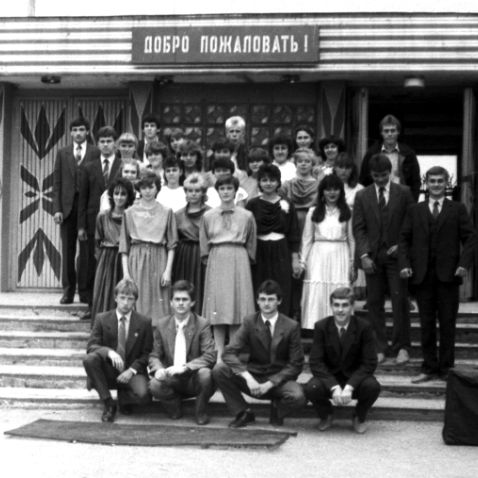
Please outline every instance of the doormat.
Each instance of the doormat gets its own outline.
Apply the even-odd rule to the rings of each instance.
[[[292,435],[298,435],[294,433],[259,429],[238,429],[186,426],[133,424],[129,425],[96,422],[66,421],[40,419],[18,428],[3,432],[7,435],[19,437],[48,439],[73,442],[108,445],[149,446],[197,446],[203,448],[215,447],[220,448],[236,447],[241,448],[277,448]]]

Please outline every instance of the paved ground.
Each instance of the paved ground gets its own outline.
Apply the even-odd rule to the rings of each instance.
[[[173,477],[216,478],[306,477],[320,478],[324,477],[395,478],[466,478],[477,477],[478,461],[478,449],[471,447],[450,447],[443,444],[441,437],[441,424],[410,422],[370,422],[370,430],[363,436],[354,435],[348,421],[338,422],[336,427],[324,433],[313,430],[316,420],[290,420],[286,424],[298,431],[298,437],[292,437],[277,450],[213,449],[181,448],[117,447],[77,444],[43,440],[12,438],[0,435],[0,471],[2,477],[31,478],[100,478]],[[25,410],[0,408],[0,432],[22,425],[39,418],[89,420],[98,420],[98,410],[76,410],[71,412],[50,410]],[[161,417],[136,417],[120,418],[119,423],[146,420],[165,424]],[[212,426],[225,426],[229,419],[222,417],[214,420]],[[264,418],[258,425],[268,426]]]

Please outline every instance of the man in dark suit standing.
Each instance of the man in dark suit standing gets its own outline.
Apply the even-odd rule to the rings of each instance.
[[[380,152],[388,156],[392,165],[391,178],[392,182],[408,186],[416,202],[420,193],[421,183],[419,163],[415,153],[410,147],[403,143],[398,142],[401,126],[400,121],[394,116],[389,114],[382,119],[379,126],[383,142],[378,142],[368,149],[363,159],[360,173],[359,182],[365,186],[372,184],[373,180],[370,173],[370,160],[372,156]]]
[[[459,302],[459,288],[467,268],[471,266],[477,245],[477,236],[465,207],[463,204],[446,199],[445,194],[449,178],[447,170],[436,165],[426,172],[426,184],[429,195],[428,199],[409,208],[400,236],[399,251],[399,264],[401,276],[410,280],[416,295],[421,325],[421,344],[423,355],[423,361],[420,374],[411,381],[415,383],[425,382],[438,376],[443,379],[447,379],[448,371],[454,364],[455,328]],[[436,323],[438,319],[440,334],[440,345],[437,351]]]
[[[118,389],[118,399],[120,412],[124,414],[131,414],[133,405],[146,403],[150,401],[148,386],[147,368],[149,354],[152,350],[153,338],[151,319],[137,313],[133,310],[138,296],[138,289],[134,282],[128,279],[122,279],[115,288],[116,309],[97,315],[87,346],[87,355],[83,362],[88,378],[89,386],[96,389],[104,405],[102,417],[102,422],[114,422],[117,407],[110,393],[110,389]]]
[[[380,153],[373,156],[369,163],[373,184],[358,192],[355,200],[353,212],[353,230],[356,246],[356,260],[365,273],[367,289],[368,316],[376,334],[378,358],[379,363],[384,361],[388,346],[386,333],[384,305],[387,286],[391,297],[393,317],[393,331],[391,349],[396,358],[396,364],[403,364],[409,360],[408,349],[410,345],[410,327],[407,294],[407,281],[400,278],[397,262],[398,242],[399,234],[407,209],[414,201],[408,187],[396,184],[390,180],[392,165],[387,155]]]
[[[153,376],[150,382],[150,390],[153,396],[159,400],[171,418],[176,419],[182,417],[181,406],[181,399],[197,396],[195,414],[197,424],[204,425],[210,421],[206,409],[208,401],[214,392],[214,386],[212,378],[212,368],[216,361],[216,353],[210,325],[208,320],[195,314],[192,310],[195,303],[195,288],[189,281],[181,280],[172,285],[172,292],[171,307],[173,314],[160,320],[155,330],[153,351],[150,355],[149,362],[150,371]]]
[[[368,322],[353,315],[354,295],[350,288],[345,287],[334,290],[330,297],[331,307],[334,315],[316,322],[309,362],[313,378],[304,386],[307,399],[311,401],[316,409],[320,420],[318,427],[319,431],[326,431],[332,424],[332,408],[330,398],[335,406],[345,406],[353,399],[357,399],[353,421],[353,426],[356,432],[362,434],[367,430],[366,417],[369,410],[380,394],[380,386],[373,374],[377,365],[377,358],[373,330]]]
[[[97,143],[101,154],[80,168],[80,179],[78,213],[78,234],[79,240],[85,242],[87,249],[87,259],[84,265],[88,287],[85,293],[85,298],[91,309],[93,288],[96,264],[95,255],[95,237],[96,218],[100,208],[100,200],[103,193],[119,174],[121,166],[121,159],[115,156],[115,149],[116,131],[110,126],[104,126],[97,131]],[[90,318],[90,310],[82,318]]]
[[[86,142],[90,127],[86,119],[80,117],[73,120],[70,124],[70,134],[74,143],[59,150],[56,157],[53,175],[54,180],[53,187],[54,222],[60,226],[60,233],[62,245],[62,281],[63,295],[59,302],[63,304],[73,303],[77,282],[80,302],[88,302],[87,292],[89,287],[86,275],[84,272],[87,259],[87,249],[80,244],[78,267],[75,267],[75,259],[77,248],[78,226],[77,222],[79,191],[79,169],[81,165],[85,165],[99,155],[99,150]]]
[[[301,341],[299,323],[278,312],[282,294],[280,287],[275,281],[267,280],[260,285],[257,294],[257,303],[261,312],[246,317],[222,355],[222,360],[213,369],[214,379],[222,393],[229,408],[235,417],[228,427],[234,428],[243,427],[255,421],[255,417],[241,393],[242,392],[260,399],[271,400],[270,424],[281,426],[284,418],[293,409],[303,407],[306,402],[302,387],[295,381],[303,368],[304,356]]]

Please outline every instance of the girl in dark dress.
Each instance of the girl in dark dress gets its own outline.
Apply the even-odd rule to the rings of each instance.
[[[187,205],[175,213],[179,241],[177,246],[173,268],[173,281],[182,280],[187,280],[194,284],[197,292],[196,297],[195,310],[200,314],[202,310],[202,303],[204,287],[204,267],[201,261],[199,243],[199,225],[204,214],[210,207],[205,205],[207,186],[203,177],[198,173],[192,173],[186,179],[183,186],[185,191]]]
[[[132,204],[135,198],[135,193],[131,182],[125,178],[117,178],[110,186],[107,191],[111,209],[101,211],[97,216],[95,238],[97,245],[97,264],[94,284],[92,310],[92,321],[94,321],[96,314],[116,307],[114,289],[123,276],[120,258],[118,252],[118,246],[121,226],[125,209]]]
[[[278,192],[281,182],[280,170],[274,165],[267,165],[260,166],[258,173],[258,182],[261,193],[258,197],[251,199],[245,207],[253,213],[257,226],[257,246],[256,263],[253,269],[253,281],[255,293],[263,281],[271,278],[280,284],[282,291],[282,301],[279,310],[286,315],[290,314],[291,283],[292,275],[298,275],[301,271],[298,254],[300,242],[300,236],[296,212],[293,204],[288,199],[282,199]]]

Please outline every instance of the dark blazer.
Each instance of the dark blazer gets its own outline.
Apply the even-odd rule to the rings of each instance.
[[[368,322],[352,315],[341,347],[338,331],[334,321],[334,317],[331,316],[316,322],[314,330],[313,341],[309,359],[310,369],[314,377],[321,379],[329,389],[339,384],[343,387],[344,383],[339,383],[339,379],[355,388],[367,377],[373,375],[377,365],[377,355],[372,327]]]
[[[398,143],[399,155],[399,163],[398,167],[401,181],[401,184],[406,185],[409,187],[414,198],[417,202],[420,192],[421,185],[420,170],[418,160],[414,151],[404,143]],[[382,142],[378,142],[371,146],[367,151],[363,159],[359,178],[359,182],[365,186],[367,186],[373,183],[370,172],[369,165],[370,158],[375,154],[380,153],[382,148]]]
[[[147,375],[148,357],[152,350],[153,342],[153,334],[152,330],[151,319],[132,311],[128,335],[126,342],[126,347],[125,368],[132,368],[143,375]],[[106,360],[108,352],[112,349],[116,351],[118,339],[118,321],[115,309],[97,315],[95,321],[90,337],[87,344],[87,353],[97,352]]]
[[[461,283],[461,278],[454,276],[455,272],[458,266],[466,268],[470,267],[477,245],[477,236],[466,209],[463,204],[445,199],[440,213],[437,219],[436,254],[436,263],[435,268],[438,279],[443,282],[456,282]],[[428,201],[424,201],[409,207],[400,235],[399,250],[399,269],[410,268],[414,271],[409,281],[413,284],[418,285],[424,280],[428,268],[430,239],[429,223],[431,216]]]
[[[380,214],[375,186],[376,185],[372,184],[358,192],[354,203],[353,214],[353,230],[355,241],[355,249],[356,259],[360,266],[359,258],[364,254],[369,254],[372,259],[376,259],[380,246]],[[408,187],[396,184],[391,181],[388,205],[388,221],[386,239],[388,247],[398,244],[400,230],[406,214],[408,207],[414,203],[413,198]]]
[[[72,208],[75,195],[79,187],[78,171],[79,167],[73,153],[74,144],[71,144],[57,151],[53,174],[53,201],[54,213],[60,212],[63,213],[63,219],[65,219],[70,215]],[[87,144],[85,155],[82,161],[83,166],[90,161],[99,156],[100,152],[94,145]]]
[[[96,217],[99,211],[101,195],[118,176],[121,166],[121,159],[116,157],[110,167],[108,182],[109,183],[105,186],[100,155],[80,167],[80,181],[79,194],[78,217],[78,229],[85,229],[90,236],[95,234]]]
[[[247,371],[256,377],[272,381],[275,387],[289,380],[295,380],[302,371],[304,360],[304,355],[301,342],[299,323],[279,313],[272,339],[270,354],[267,345],[267,329],[259,312],[245,318],[230,344],[226,346],[222,357],[223,361],[236,373]]]
[[[192,313],[184,330],[186,340],[187,360],[186,366],[191,370],[197,370],[201,368],[212,368],[216,361],[216,354],[214,341],[212,335],[210,324],[208,320]],[[149,358],[149,366],[154,371],[162,368],[166,368],[174,364],[174,353],[176,334],[176,323],[173,315],[160,319],[154,333],[154,346]]]

